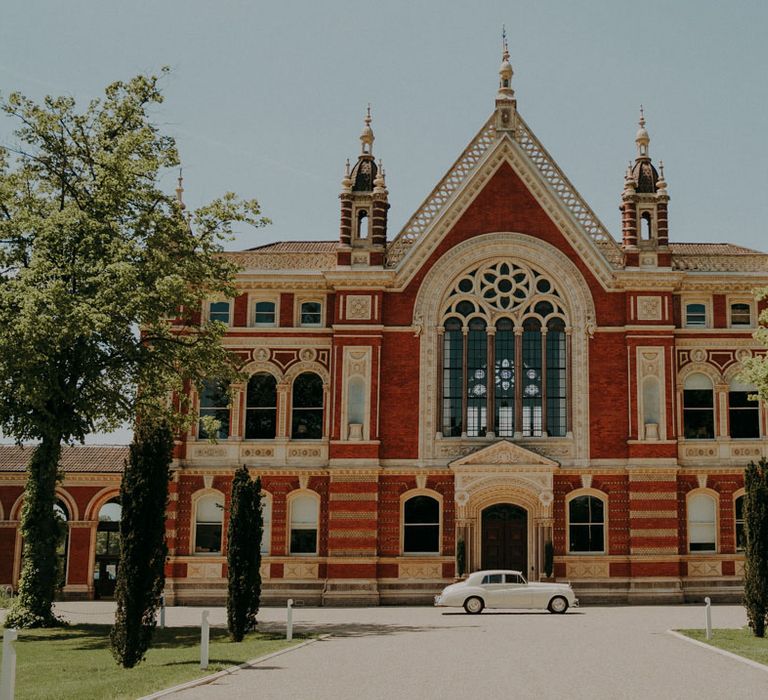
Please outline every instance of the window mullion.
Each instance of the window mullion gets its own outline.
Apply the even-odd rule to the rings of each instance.
[[[469,330],[468,326],[462,326],[462,416],[461,437],[467,437],[468,403],[468,395],[469,391],[468,382],[468,338]]]
[[[523,326],[514,326],[515,342],[515,348],[514,346],[515,358],[514,372],[515,380],[514,399],[515,403],[514,422],[514,438],[519,439],[522,435],[522,428],[523,424],[522,415],[522,388],[524,380],[522,365],[522,350]]]
[[[547,404],[547,356],[548,352],[547,341],[547,327],[541,328],[541,433],[542,437],[547,437],[547,413],[548,409]]]
[[[486,329],[487,339],[487,359],[486,384],[487,388],[486,417],[487,434],[495,434],[496,430],[495,421],[495,342],[496,327],[490,326]]]

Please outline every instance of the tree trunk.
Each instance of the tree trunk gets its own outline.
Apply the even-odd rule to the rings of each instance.
[[[47,435],[35,449],[28,467],[21,518],[21,532],[23,539],[22,564],[18,595],[6,619],[6,627],[26,628],[55,626],[62,623],[53,613],[52,606],[58,583],[57,548],[61,533],[60,526],[54,513],[55,493],[61,449],[61,442],[58,436]]]

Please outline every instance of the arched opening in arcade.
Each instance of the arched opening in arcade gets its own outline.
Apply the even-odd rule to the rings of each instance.
[[[113,498],[102,505],[99,511],[96,537],[94,575],[94,593],[96,599],[110,598],[114,596],[119,561],[120,547],[120,525],[122,510],[119,499]]]

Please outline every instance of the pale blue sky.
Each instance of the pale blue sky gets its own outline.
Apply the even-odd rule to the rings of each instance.
[[[357,155],[365,104],[372,103],[375,155],[383,159],[390,192],[390,236],[394,236],[491,113],[498,77],[501,25],[506,22],[519,111],[614,236],[620,231],[618,205],[626,164],[635,154],[634,138],[639,104],[644,103],[654,161],[663,159],[670,193],[670,236],[672,241],[728,241],[768,251],[768,199],[763,192],[768,152],[765,117],[768,110],[768,3],[763,0],[644,0],[437,2],[378,1],[271,2],[176,0],[3,0],[0,18],[0,92],[18,90],[32,96],[67,93],[83,100],[98,95],[108,82],[168,65],[174,70],[165,83],[166,100],[155,117],[177,140],[184,164],[187,203],[193,207],[227,190],[259,199],[272,227],[241,233],[232,248],[244,248],[278,239],[335,239],[338,231],[338,191],[345,158]],[[11,123],[0,118],[0,142],[9,143]]]

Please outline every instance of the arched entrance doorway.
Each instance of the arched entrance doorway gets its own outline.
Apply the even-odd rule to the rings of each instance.
[[[527,576],[528,514],[525,508],[508,503],[501,503],[490,506],[482,511],[482,569],[508,569],[519,570]]]
[[[101,507],[98,516],[98,523],[96,537],[96,551],[94,573],[94,589],[96,599],[109,598],[114,595],[119,561],[120,545],[120,534],[121,506],[118,499],[112,499]]]

